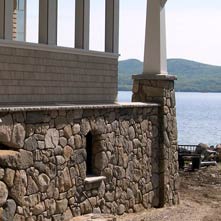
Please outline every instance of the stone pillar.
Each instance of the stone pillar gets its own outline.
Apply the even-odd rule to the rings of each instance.
[[[144,66],[143,73],[146,74],[167,74],[166,48],[166,42],[165,19],[165,10],[164,6],[166,2],[165,0],[148,0],[147,3],[146,29],[145,39],[144,62]]]
[[[58,44],[57,43],[57,0],[39,0],[39,43],[54,45]]]
[[[159,200],[158,205],[153,205],[162,207],[166,204],[172,205],[179,203],[179,198],[178,191],[179,187],[178,174],[178,154],[177,129],[175,95],[174,84],[176,77],[167,74],[166,59],[166,49],[165,26],[165,12],[164,5],[167,0],[147,0],[147,15],[146,38],[145,43],[144,66],[143,74],[139,75],[133,76],[134,83],[133,84],[133,93],[132,102],[152,102],[160,104],[159,121],[160,128],[159,129],[160,136],[159,143],[159,150],[154,151],[159,151],[159,155],[157,155],[159,159],[158,163],[159,167]]]
[[[77,48],[89,50],[89,32],[90,26],[89,28],[90,18],[90,0],[76,0],[75,3],[75,48]]]
[[[118,53],[119,51],[119,0],[106,0],[106,5],[105,24],[105,52]]]
[[[160,197],[158,206],[162,207],[166,204],[173,205],[179,203],[179,198],[178,191],[179,187],[178,162],[178,154],[177,131],[176,111],[175,96],[174,83],[175,77],[170,75],[158,75],[154,78],[153,76],[149,77],[144,75],[134,76],[133,91],[133,95],[132,102],[152,102],[160,104],[159,119],[159,124],[160,126],[159,131],[160,135],[159,146],[159,177],[160,181],[159,186],[159,195]]]
[[[0,0],[0,38],[3,39],[12,40],[13,20],[13,11],[14,1],[12,0]]]

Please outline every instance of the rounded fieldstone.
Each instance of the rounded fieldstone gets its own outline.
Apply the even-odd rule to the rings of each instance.
[[[105,134],[106,132],[106,127],[105,120],[102,118],[100,117],[96,119],[96,126],[95,130],[96,134],[99,134],[97,135],[101,134]]]
[[[0,180],[3,179],[4,175],[5,174],[4,169],[0,169]]]
[[[62,156],[56,156],[56,164],[58,165],[62,165],[66,162],[64,157]]]
[[[58,145],[59,141],[59,134],[58,130],[54,129],[49,129],[47,132],[47,133],[45,137],[45,144],[47,149],[52,149],[54,148]]]
[[[13,143],[17,146],[19,147],[23,147],[24,146],[25,134],[25,130],[24,125],[20,124],[15,124],[17,125],[14,125],[12,136],[12,143]]]
[[[45,205],[46,209],[48,212],[48,214],[53,215],[55,213],[56,209],[56,201],[53,199],[48,199],[46,200],[45,201]]]
[[[68,208],[64,213],[64,220],[71,220],[73,218],[72,211]]]
[[[38,178],[39,183],[39,187],[41,191],[41,192],[45,192],[47,189],[50,182],[50,178],[45,174],[41,174]]]
[[[121,123],[120,130],[122,135],[126,136],[128,134],[129,128],[129,122],[127,121],[122,121]]]
[[[59,140],[60,145],[63,147],[65,147],[67,144],[67,139],[64,137],[60,137]]]
[[[68,140],[72,135],[72,129],[70,125],[66,125],[68,126],[65,126],[64,131],[64,135]]]
[[[14,178],[15,174],[15,171],[9,168],[7,168],[5,174],[4,178],[4,182],[10,187],[14,186],[13,185]]]
[[[63,129],[67,124],[67,121],[65,117],[63,116],[58,116],[55,120],[56,129],[61,130],[59,129]]]
[[[77,149],[82,148],[82,140],[80,135],[76,135],[75,134],[74,139],[75,146]]]
[[[136,149],[142,146],[141,142],[137,139],[134,139],[133,142],[133,144]]]
[[[86,119],[82,119],[81,124],[81,131],[83,135],[86,135],[91,129],[90,122]]]
[[[8,114],[9,115],[7,115],[3,117],[1,117],[0,128],[0,137],[1,143],[11,145],[12,143],[11,139],[13,130],[13,121],[12,116]]]
[[[64,149],[64,157],[66,160],[70,160],[70,159],[73,154],[73,149],[69,146],[65,146]]]
[[[30,175],[29,177],[28,175],[27,181],[28,179],[27,194],[27,195],[31,195],[37,193],[39,189],[38,188],[37,184],[35,182]]]
[[[124,205],[122,204],[120,204],[118,208],[118,214],[120,215],[124,214],[124,213],[126,209]]]
[[[7,187],[4,183],[0,181],[0,191],[1,189],[0,194],[0,206],[2,206],[6,203],[8,195],[8,191]]]
[[[63,155],[63,148],[61,146],[57,146],[54,150],[54,154],[57,156],[58,155]]]
[[[74,136],[73,136],[69,138],[68,141],[68,145],[74,148],[75,148],[75,140]]]
[[[108,163],[108,159],[105,153],[103,152],[99,152],[101,153],[96,154],[95,159],[95,167],[99,170],[101,171],[102,170],[106,167],[107,167]]]
[[[23,171],[19,171],[17,170],[15,174],[15,178],[14,179],[12,188],[10,190],[10,197],[11,197],[15,200],[18,205],[23,205],[24,201],[24,197],[26,193],[27,185],[27,178],[26,173],[23,169]]]
[[[17,163],[17,167],[21,169],[26,169],[31,167],[31,165],[32,167],[34,163],[33,160],[33,153],[31,151],[27,151],[22,149],[20,151],[20,155]]]
[[[146,132],[148,129],[149,123],[148,125],[148,120],[145,120],[141,122],[141,128],[143,132]]]
[[[80,131],[80,125],[78,124],[74,124],[74,127],[73,125],[72,130],[74,135],[79,133]]]
[[[6,204],[5,204],[3,213],[2,214],[2,221],[5,221],[8,220],[6,221],[15,220],[13,219],[15,214],[16,208],[16,204],[14,200],[10,199],[8,200],[7,200]]]
[[[60,214],[65,212],[67,208],[68,204],[68,200],[66,199],[62,199],[64,200],[58,200],[56,206],[56,212]]]
[[[30,151],[35,151],[38,147],[38,143],[36,139],[34,138],[36,137],[30,137],[25,140],[24,149]]]
[[[34,206],[33,211],[32,209],[32,213],[35,215],[39,215],[42,214],[45,210],[45,206],[43,202],[40,203]]]
[[[128,130],[130,140],[133,140],[135,137],[135,131],[133,127],[131,125],[129,128],[129,132]]]

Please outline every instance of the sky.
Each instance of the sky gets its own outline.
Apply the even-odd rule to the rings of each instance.
[[[221,58],[220,54],[221,48],[221,30],[220,26],[221,16],[221,0],[168,0],[166,6],[167,54],[167,58],[183,58],[221,66]],[[120,35],[119,44],[120,60],[132,58],[143,60],[144,48],[145,23],[146,19],[146,0],[120,0]],[[59,9],[58,12],[58,45],[63,46],[74,47],[74,10],[75,0],[58,0]],[[91,0],[91,13],[90,17],[91,21],[90,32],[90,49],[104,51],[104,31],[105,7],[104,0]],[[38,0],[28,0],[27,25],[27,41],[33,42],[37,42],[38,37]]]

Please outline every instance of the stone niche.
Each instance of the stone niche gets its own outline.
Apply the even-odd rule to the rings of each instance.
[[[0,117],[0,220],[37,220],[43,220],[52,221],[69,220],[73,217],[94,212],[97,213],[118,214],[137,212],[147,208],[156,207],[160,204],[159,188],[160,184],[159,161],[159,130],[158,113],[159,105],[153,104],[134,103],[127,105],[94,105],[62,107],[1,108]]]

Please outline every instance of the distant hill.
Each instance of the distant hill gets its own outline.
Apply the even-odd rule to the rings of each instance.
[[[168,72],[171,74],[176,75],[178,79],[175,84],[176,91],[197,92],[221,92],[221,66],[216,66],[210,65],[188,60],[180,59],[168,59]],[[132,81],[131,76],[134,74],[138,74],[142,73],[143,64],[141,61],[134,59],[128,59],[130,60],[119,61],[119,85],[119,90],[131,90],[132,86]]]

